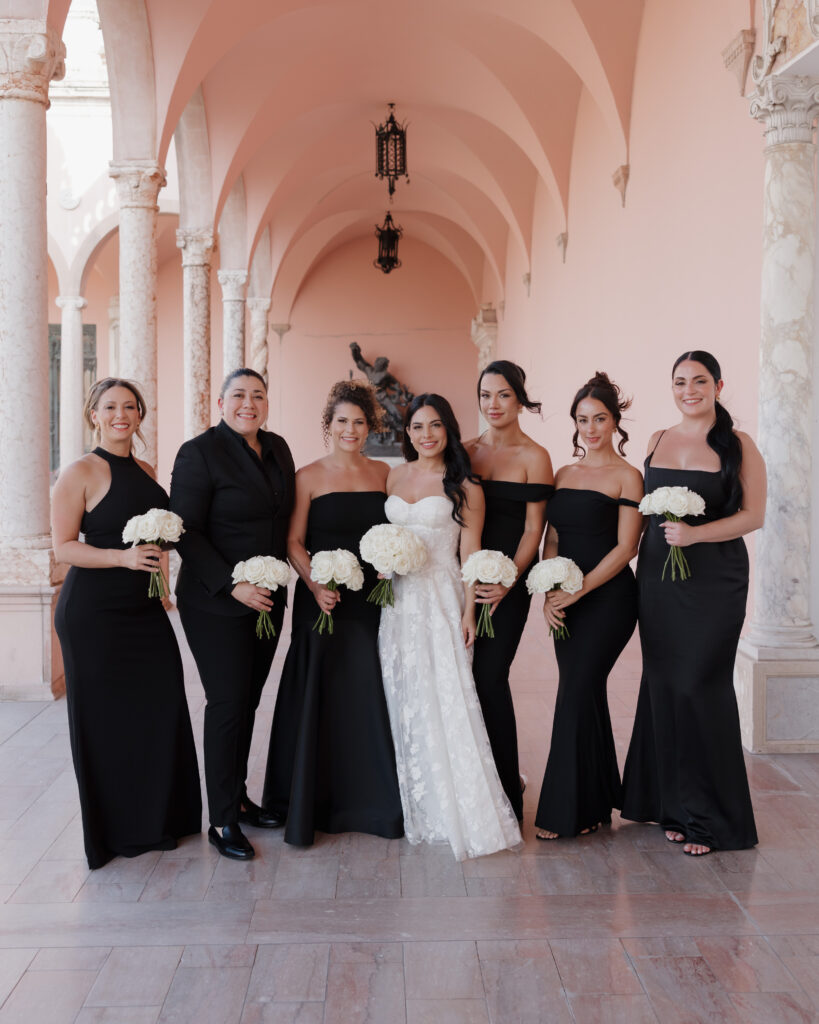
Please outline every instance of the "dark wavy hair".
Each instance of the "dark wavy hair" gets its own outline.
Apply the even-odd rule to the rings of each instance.
[[[477,395],[480,402],[481,384],[484,376],[490,374],[502,376],[506,380],[519,402],[529,411],[541,413],[542,403],[533,401],[528,395],[525,385],[526,377],[525,371],[518,365],[508,360],[495,360],[487,365],[480,373],[477,385]]]
[[[631,406],[632,400],[623,398],[621,390],[608,376],[605,372],[597,371],[577,392],[573,400],[570,411],[571,418],[576,421],[576,413],[579,403],[586,398],[596,399],[602,403],[613,417],[616,429],[620,436],[618,444],[618,450],[621,455],[625,455],[625,445],[630,437],[621,425],[622,413]],[[572,441],[574,446],[573,455],[577,457],[585,454],[585,449],[579,443],[579,430],[575,429]]]
[[[715,404],[715,421],[706,438],[708,445],[719,455],[721,467],[721,480],[726,499],[726,509],[729,515],[741,509],[743,496],[740,474],[742,462],[742,449],[741,444],[734,430],[733,418],[723,404],[718,399]],[[679,355],[672,368],[672,379],[679,364],[684,361],[693,361],[703,365],[717,384],[722,379],[720,365],[713,355],[703,350],[694,350]]]
[[[461,441],[461,432],[456,418],[448,401],[440,395],[433,393],[423,393],[414,397],[405,413],[402,443],[403,455],[407,462],[416,461],[419,457],[418,453],[412,445],[409,434],[410,425],[413,417],[420,408],[427,406],[434,408],[446,429],[447,443],[444,452],[445,473],[443,479],[444,492],[453,504],[452,517],[460,526],[464,525],[462,510],[466,500],[466,491],[463,485],[466,479],[477,483],[476,478],[472,475],[470,459]]]
[[[263,386],[266,393],[268,389],[268,385],[263,376],[255,370],[247,367],[241,367],[230,372],[225,378],[220,389],[219,397],[223,399],[228,389],[237,378],[246,376],[256,378]]]
[[[322,431],[325,445],[329,443],[329,429],[338,405],[346,403],[356,406],[364,415],[369,432],[383,432],[383,413],[375,395],[375,390],[369,383],[354,379],[340,380],[331,387],[321,418]]]

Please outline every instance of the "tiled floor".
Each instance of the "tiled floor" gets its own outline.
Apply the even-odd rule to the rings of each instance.
[[[279,833],[252,832],[258,859],[246,865],[221,859],[200,835],[173,852],[115,861],[93,874],[85,866],[63,704],[0,703],[0,1024],[152,1024],[156,1022],[346,1024],[460,1024],[570,1021],[779,1022],[819,1020],[819,754],[747,758],[761,839],[759,849],[693,860],[665,842],[659,828],[619,822],[591,837],[546,844],[535,842],[531,822],[546,755],[556,680],[554,662],[540,621],[533,616],[513,672],[523,763],[531,781],[526,798],[525,849],[458,865],[447,850],[357,835],[325,836],[309,851],[286,847]],[[639,674],[639,650],[633,642],[611,679],[610,702],[620,755],[628,742]],[[251,793],[259,793],[275,687],[271,681],[255,736]],[[203,697],[185,650],[194,731],[201,735]]]

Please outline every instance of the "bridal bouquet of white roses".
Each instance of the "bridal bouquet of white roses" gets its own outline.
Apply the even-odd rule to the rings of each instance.
[[[530,571],[526,580],[526,586],[529,594],[542,593],[557,589],[562,590],[569,594],[574,594],[581,590],[583,585],[583,575],[577,564],[573,560],[560,556],[555,557],[538,562]],[[564,624],[556,628],[550,626],[550,635],[554,635],[558,639],[568,638],[571,634]]]
[[[133,546],[146,543],[157,544],[157,545],[177,543],[184,531],[182,518],[167,509],[153,508],[143,514],[132,517],[126,523],[122,533],[123,543],[129,543]],[[148,596],[162,598],[168,596],[168,585],[161,568],[150,572]]]
[[[286,587],[290,579],[291,571],[287,563],[272,556],[254,556],[246,560],[238,562],[232,572],[232,583],[247,582],[274,592],[279,587]],[[271,638],[277,635],[269,614],[265,609],[259,612],[256,624],[256,638]]]
[[[518,575],[517,567],[512,559],[497,550],[481,549],[471,554],[461,568],[462,580],[470,586],[477,583],[490,584],[501,584],[508,589],[513,585]],[[495,634],[491,613],[491,604],[483,603],[479,614],[475,636],[487,636],[494,639]]]
[[[383,607],[395,605],[392,579],[394,574],[405,575],[419,570],[425,565],[427,558],[426,547],[417,535],[411,530],[400,525],[387,523],[374,525],[362,537],[360,543],[360,552],[363,559],[374,567],[382,577],[366,599]]]
[[[350,551],[343,548],[318,552],[311,557],[310,572],[311,579],[326,586],[331,590],[336,590],[342,585],[353,591],[360,591],[364,582],[363,571],[357,557]],[[326,629],[332,636],[334,629],[332,612],[326,612],[322,610],[313,627],[321,635]]]
[[[643,497],[639,505],[639,511],[644,515],[664,515],[667,521],[677,522],[687,516],[699,516],[705,513],[705,501],[700,495],[684,486],[664,486],[656,489]],[[690,568],[681,547],[671,544],[669,553],[663,566],[661,579],[664,580],[667,567],[671,564],[672,582],[676,580],[677,572],[683,581],[691,576]]]

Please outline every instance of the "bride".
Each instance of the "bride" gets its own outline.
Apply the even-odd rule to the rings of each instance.
[[[403,446],[406,463],[392,469],[387,480],[386,515],[391,522],[411,528],[424,542],[429,556],[422,571],[394,579],[395,607],[383,610],[379,633],[379,648],[387,703],[395,748],[406,835],[410,842],[448,841],[458,861],[517,846],[522,841],[517,821],[499,781],[474,686],[470,663],[475,631],[474,593],[461,583],[459,562],[479,548],[485,504],[480,486],[471,479],[469,459],[461,443],[459,427],[447,400],[433,393],[415,396],[406,413]]]

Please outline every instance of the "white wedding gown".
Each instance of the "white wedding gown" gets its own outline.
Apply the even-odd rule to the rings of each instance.
[[[457,553],[460,530],[452,515],[452,503],[445,496],[431,496],[410,504],[394,494],[386,500],[385,512],[389,521],[410,528],[425,542],[429,561],[420,572],[394,578],[395,607],[382,610],[379,634],[379,648],[385,692],[394,742],[406,837],[411,843],[448,841],[458,861],[515,847],[522,842],[518,824],[498,778],[471,672],[471,653],[465,648],[461,628],[464,598]]]

